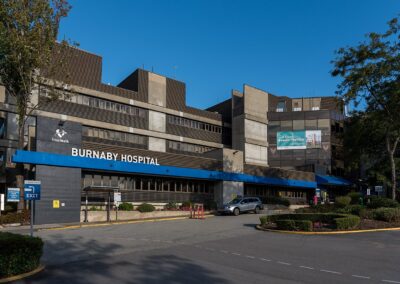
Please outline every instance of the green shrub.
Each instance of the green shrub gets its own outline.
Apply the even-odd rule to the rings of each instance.
[[[351,198],[348,196],[339,196],[335,198],[335,206],[339,208],[343,208],[349,205],[351,201]]]
[[[102,211],[101,207],[94,206],[90,206],[92,207],[88,208],[88,211]]]
[[[349,205],[343,208],[340,208],[336,210],[337,213],[350,214],[358,216],[360,216],[361,211],[364,209],[365,209],[365,207],[361,205]]]
[[[165,209],[170,210],[175,210],[179,208],[178,204],[175,202],[170,202],[165,205]]]
[[[152,212],[156,209],[155,208],[152,204],[145,203],[140,204],[137,208],[137,210],[143,213],[146,212]]]
[[[344,217],[335,218],[334,221],[335,228],[339,230],[343,230],[352,229],[356,227],[360,224],[360,217],[352,215],[348,215]]]
[[[43,242],[40,238],[20,235],[9,233],[0,233],[0,279],[14,275],[25,273],[35,269],[39,266],[41,257],[43,252]]]
[[[313,227],[313,225],[311,221],[307,220],[277,220],[276,222],[277,228],[281,230],[298,231],[312,231]]]
[[[400,221],[400,208],[378,208],[373,211],[373,219],[378,220],[389,222],[395,222]]]
[[[288,199],[280,197],[273,196],[269,196],[267,197],[263,197],[262,200],[263,203],[266,204],[283,205],[288,207],[289,205],[290,207],[290,201]]]
[[[358,192],[351,192],[346,196],[349,196],[351,199],[351,204],[359,204],[360,202],[360,198],[362,198],[362,194]]]
[[[130,203],[125,202],[121,203],[118,207],[119,210],[124,211],[133,211],[134,207],[131,203]]]
[[[194,204],[190,201],[186,201],[182,202],[182,203],[181,207],[184,208],[188,208],[192,206]]]
[[[25,210],[19,213],[13,212],[11,212],[0,216],[0,224],[5,224],[16,223],[25,224],[29,223],[30,218],[30,214],[29,210]]]
[[[262,226],[266,224],[268,221],[268,216],[262,216],[258,219],[260,219],[260,222]]]
[[[378,197],[369,197],[367,200],[367,207],[373,209],[375,209],[383,207],[390,208],[394,208],[399,207],[399,203],[396,201],[388,198]],[[368,201],[369,199],[369,203]]]

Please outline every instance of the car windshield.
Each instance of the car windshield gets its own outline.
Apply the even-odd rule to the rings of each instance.
[[[240,198],[236,198],[231,201],[227,203],[229,204],[235,204],[239,203],[242,199]]]

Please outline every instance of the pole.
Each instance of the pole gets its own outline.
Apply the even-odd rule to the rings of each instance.
[[[85,200],[85,217],[84,222],[88,222],[88,192],[86,189]]]
[[[108,193],[108,197],[107,212],[107,221],[110,222],[110,205],[111,199],[110,195],[111,195],[109,191]]]
[[[31,211],[30,226],[30,236],[33,237],[33,211],[34,213],[33,206],[33,200],[30,200]]]

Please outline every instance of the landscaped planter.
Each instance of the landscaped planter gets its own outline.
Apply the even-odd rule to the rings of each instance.
[[[136,220],[154,218],[182,217],[189,217],[191,212],[187,211],[157,211],[142,213],[138,211],[117,211],[110,211],[110,221],[125,220]],[[88,222],[98,222],[107,221],[107,211],[88,211]],[[85,212],[81,210],[81,222],[84,222]],[[116,218],[118,214],[118,219]]]

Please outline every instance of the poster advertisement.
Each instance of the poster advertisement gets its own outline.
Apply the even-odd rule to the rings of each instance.
[[[317,148],[321,148],[322,144],[321,137],[321,130],[316,130],[308,131],[302,130],[300,131],[293,131],[277,132],[277,149],[280,150],[308,149]]]

